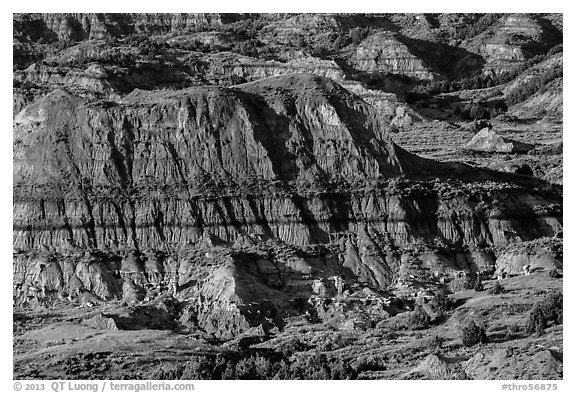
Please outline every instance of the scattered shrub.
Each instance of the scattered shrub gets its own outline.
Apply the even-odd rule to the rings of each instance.
[[[422,82],[415,87],[411,92],[416,93],[431,95],[438,95],[436,94],[451,92],[470,89],[480,89],[488,87],[493,87],[496,85],[496,81],[491,76],[482,74],[480,75],[472,76],[451,82],[441,81],[435,81],[431,82],[427,81]]]
[[[411,313],[408,320],[408,324],[410,328],[415,329],[424,328],[430,324],[431,319],[427,312],[426,312],[421,305],[417,305]]]
[[[546,326],[546,319],[543,312],[541,307],[537,304],[530,310],[530,311],[526,328],[526,332],[529,334],[536,333],[539,337],[543,333]]]
[[[184,368],[179,365],[167,364],[159,367],[150,374],[150,379],[159,380],[170,380],[179,379],[180,375],[182,375]]]
[[[346,360],[339,358],[329,358],[324,354],[317,352],[311,355],[301,354],[294,359],[284,357],[281,353],[275,352],[267,353],[253,353],[249,354],[241,353],[220,354],[216,356],[194,356],[186,363],[185,367],[172,370],[157,372],[153,375],[165,379],[200,379],[204,380],[235,379],[266,380],[275,379],[356,379],[359,373],[350,366]]]
[[[484,290],[484,285],[480,276],[478,275],[474,283],[474,285],[473,289],[477,292],[485,291]]]
[[[488,293],[494,295],[504,293],[505,291],[504,287],[497,281],[493,286],[488,289]]]
[[[487,343],[488,339],[484,328],[479,324],[474,321],[470,321],[462,327],[462,337],[463,345],[468,347],[473,346],[480,343]]]
[[[557,269],[553,269],[549,271],[549,277],[554,278],[562,278],[562,274],[559,273]]]
[[[353,369],[358,373],[364,371],[375,371],[382,370],[386,368],[386,359],[377,356],[372,355],[368,356],[364,356],[359,358],[353,365]]]
[[[528,319],[525,330],[529,334],[535,333],[539,335],[543,333],[544,329],[549,325],[551,326],[563,323],[563,294],[559,292],[554,292],[547,295],[544,299],[537,301],[529,312]]]
[[[469,115],[472,119],[477,120],[487,118],[484,109],[478,104],[473,104],[469,111]],[[488,117],[489,119],[489,114]]]
[[[443,339],[437,335],[434,336],[427,341],[427,346],[430,351],[433,352],[440,350],[443,348]]]
[[[428,96],[433,96],[442,93],[452,92],[471,89],[482,89],[504,84],[513,80],[519,76],[522,72],[562,51],[561,44],[550,49],[547,54],[540,54],[535,56],[511,70],[496,75],[482,74],[466,76],[460,79],[449,82],[443,81],[423,81],[416,85],[410,93],[420,94]],[[468,108],[462,111],[462,117],[468,116],[481,118],[485,116],[495,116],[500,112],[505,112],[508,106],[522,101],[526,98],[540,89],[545,87],[547,83],[562,75],[561,67],[550,67],[539,75],[515,87],[510,93],[506,100],[508,104],[495,109],[497,113],[490,113],[485,110]]]
[[[341,358],[340,358],[333,362],[330,368],[330,377],[332,380],[355,379],[357,379],[358,375],[356,371],[352,368],[348,362]]]
[[[473,288],[474,282],[471,276],[469,275],[462,275],[464,276],[459,276],[455,278],[448,283],[448,287],[452,293],[455,293]]]
[[[481,16],[473,23],[468,25],[459,32],[460,38],[463,40],[471,38],[479,34],[485,30],[503,16],[503,14],[493,13],[489,13]]]
[[[290,364],[289,369],[281,369],[279,372],[280,379],[300,379],[313,380],[336,379],[357,379],[357,373],[349,364],[342,359],[329,360],[324,354],[316,352],[312,355],[300,356],[295,361]]]
[[[203,356],[193,356],[187,363],[183,371],[182,379],[191,380],[207,380],[214,379],[215,361],[213,357]]]
[[[323,341],[316,345],[318,350],[325,351],[330,351],[338,349],[343,348],[352,344],[353,340],[351,337],[347,337],[339,333],[334,334],[326,334]]]
[[[442,313],[451,310],[453,305],[452,302],[444,291],[438,291],[432,299],[429,304],[434,311],[438,313]]]
[[[507,98],[507,104],[510,106],[525,101],[530,96],[539,91],[543,92],[545,86],[553,80],[563,75],[563,69],[561,64],[546,68],[546,70],[535,76],[519,84],[510,91]]]
[[[559,324],[563,323],[563,294],[560,292],[554,292],[547,295],[544,299],[539,302],[541,304],[542,310],[547,321],[550,321],[554,324]]]
[[[308,349],[308,346],[300,341],[298,338],[292,337],[282,345],[281,350],[284,356],[288,357],[294,353],[304,351]]]

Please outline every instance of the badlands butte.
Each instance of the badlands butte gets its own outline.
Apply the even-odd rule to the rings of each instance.
[[[562,14],[13,14],[13,273],[14,379],[559,379],[563,378],[562,295],[562,152]]]

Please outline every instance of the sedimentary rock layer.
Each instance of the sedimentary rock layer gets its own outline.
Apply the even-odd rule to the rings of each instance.
[[[532,180],[418,158],[393,144],[386,131],[387,126],[368,104],[328,78],[307,73],[268,78],[230,88],[196,87],[180,90],[134,91],[117,102],[100,101],[56,90],[33,103],[16,115],[14,122],[14,303],[24,305],[39,290],[43,296],[84,296],[82,303],[119,298],[132,305],[166,289],[162,287],[168,283],[192,300],[184,320],[216,336],[228,339],[254,327],[277,328],[282,326],[282,310],[298,310],[290,301],[308,298],[332,290],[326,283],[338,276],[382,290],[399,281],[400,266],[410,264],[424,266],[430,274],[451,277],[457,269],[491,274],[499,251],[514,243],[562,234],[561,194]],[[283,245],[264,251],[250,248],[254,238],[278,240]],[[339,250],[305,254],[304,247],[319,243]],[[418,289],[407,287],[402,289],[409,296]],[[291,244],[303,247],[297,252],[290,249]],[[500,258],[500,265],[511,264]]]
[[[394,178],[436,175],[456,168],[425,161],[398,148],[388,138],[382,126],[366,104],[326,78],[308,75],[271,78],[232,89],[212,88],[193,88],[177,92],[134,92],[120,104],[90,102],[61,91],[54,92],[22,111],[15,119],[14,148],[14,245],[18,248],[33,248],[42,244],[59,248],[71,244],[86,247],[159,247],[166,242],[196,241],[206,227],[225,240],[233,240],[246,229],[256,230],[298,245],[326,241],[331,230],[354,229],[367,223],[399,245],[439,236],[453,243],[504,244],[514,238],[529,240],[543,234],[552,236],[560,230],[559,217],[529,213],[537,206],[558,202],[542,192],[529,192],[519,186],[505,186],[494,194],[495,199],[486,211],[478,212],[476,203],[463,199],[444,200],[431,185],[409,197],[396,195],[381,185]],[[528,218],[538,225],[530,229],[523,225]],[[501,213],[485,214],[502,203]]]
[[[396,37],[393,34],[385,32],[375,34],[367,38],[358,46],[355,56],[351,61],[351,65],[358,70],[369,73],[386,73],[399,74],[414,77],[418,79],[429,80],[435,79],[438,75],[432,72],[431,68],[421,59],[412,54],[409,49]]]

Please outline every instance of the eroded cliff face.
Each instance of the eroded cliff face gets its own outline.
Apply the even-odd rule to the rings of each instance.
[[[13,111],[15,116],[27,105],[51,91],[58,89],[67,91],[89,98],[117,101],[136,88],[143,89],[180,88],[210,84],[221,86],[228,86],[277,75],[286,75],[298,73],[309,73],[329,78],[360,97],[375,108],[375,112],[383,121],[390,122],[395,127],[402,129],[422,119],[416,112],[394,94],[377,89],[366,88],[360,81],[349,79],[338,62],[302,54],[294,54],[294,59],[286,62],[258,59],[226,51],[210,54],[192,53],[180,56],[180,60],[173,64],[161,64],[149,60],[138,48],[126,46],[111,47],[103,41],[94,40],[83,42],[47,58],[45,63],[36,63],[22,70],[14,71],[14,94]],[[118,67],[117,62],[126,65],[135,63],[136,67]],[[76,68],[76,62],[81,61],[87,64]]]
[[[15,14],[14,22],[18,30],[44,36],[49,40],[68,41],[80,41],[88,39],[107,39],[124,36],[133,33],[157,34],[190,29],[202,24],[207,25],[216,25],[242,19],[241,14],[195,14],[191,13],[171,14],[139,14],[69,13],[46,13],[42,14]]]
[[[322,230],[299,230],[307,219],[323,223],[322,211],[332,212],[327,191],[343,193],[335,199],[344,217],[366,215],[363,219],[372,220],[370,211],[389,216],[395,209],[410,210],[397,201],[381,196],[386,194],[377,184],[403,175],[421,176],[449,169],[403,152],[390,141],[368,106],[328,79],[310,75],[271,78],[232,89],[212,88],[193,88],[178,92],[135,92],[124,99],[122,104],[94,103],[61,91],[54,92],[22,111],[15,119],[14,181],[17,194],[24,199],[39,199],[39,204],[23,204],[26,213],[16,209],[15,226],[23,231],[15,234],[15,246],[25,248],[38,244],[27,229],[28,217],[59,217],[60,229],[38,243],[57,246],[72,235],[71,243],[107,247],[127,242],[157,247],[167,238],[176,241],[197,240],[197,228],[214,227],[216,235],[234,241],[234,231],[227,223],[255,223],[262,229],[289,242],[303,244],[322,237]],[[296,228],[279,230],[285,221],[294,221]],[[366,181],[375,184],[363,195],[356,188],[364,189]],[[178,223],[178,234],[170,233],[173,226],[166,223]],[[263,227],[263,222],[279,228],[272,231]],[[366,208],[366,203],[376,203],[378,208]],[[144,228],[155,222],[153,231]],[[453,242],[455,236],[443,234]]]
[[[326,60],[310,56],[299,56],[287,62],[257,60],[251,57],[243,56],[229,52],[221,52],[211,56],[207,62],[206,78],[218,84],[225,78],[232,76],[245,81],[252,81],[271,76],[301,73],[307,73],[322,76],[333,80],[338,83],[345,82],[346,77],[345,73],[337,63],[333,60]]]
[[[402,265],[420,265],[432,283],[455,275],[460,270],[492,274],[497,256],[509,244],[562,234],[561,194],[527,179],[500,176],[456,164],[441,164],[412,155],[393,144],[386,132],[387,126],[367,103],[329,79],[308,73],[267,78],[229,88],[196,87],[175,91],[135,91],[116,102],[100,101],[56,89],[17,114],[14,121],[14,292],[16,305],[34,304],[37,298],[85,296],[88,302],[121,299],[131,305],[170,289],[175,281],[180,296],[192,299],[184,321],[226,340],[260,324],[267,329],[282,328],[284,311],[301,312],[307,307],[294,306],[294,298],[304,303],[312,296],[330,297],[339,291],[336,277],[342,277],[349,289],[358,284],[381,290],[395,286],[411,297],[417,290],[398,281]],[[312,307],[320,318],[336,318],[317,302]],[[314,244],[326,245],[324,251],[308,248]],[[266,245],[275,238],[278,244],[271,248]],[[442,174],[453,179],[438,180]]]
[[[512,14],[504,16],[497,21],[492,28],[484,32],[478,36],[466,42],[462,46],[482,56],[485,60],[484,70],[496,73],[496,74],[511,71],[516,67],[537,54],[544,53],[556,43],[562,42],[562,32],[544,18],[525,14]]]
[[[358,70],[369,73],[388,73],[404,75],[414,77],[418,79],[431,80],[438,78],[438,74],[433,72],[430,67],[421,59],[410,52],[409,48],[394,36],[394,34],[385,32],[372,35],[364,40],[358,47],[355,55],[351,61],[351,65]]]
[[[159,222],[181,221],[185,235],[178,240],[193,236],[197,225],[221,226],[212,218],[220,215],[221,206],[190,198],[231,196],[230,206],[223,209],[235,217],[237,209],[245,209],[265,221],[273,221],[274,211],[283,211],[288,217],[302,210],[289,194],[282,197],[283,182],[294,182],[301,185],[325,181],[356,181],[399,176],[402,166],[395,156],[393,143],[378,138],[375,120],[365,104],[325,79],[307,76],[308,81],[318,80],[307,91],[297,78],[286,77],[286,86],[299,95],[266,93],[267,88],[274,89],[274,80],[244,86],[238,89],[197,88],[177,93],[155,93],[135,92],[124,100],[124,104],[107,107],[103,104],[90,103],[62,91],[53,92],[19,114],[15,120],[15,149],[14,166],[15,184],[24,197],[31,191],[37,196],[48,194],[61,198],[74,195],[76,201],[61,207],[48,200],[38,206],[40,215],[64,214],[60,232],[51,232],[51,236],[62,238],[69,229],[74,232],[83,219],[105,222],[110,219],[109,212],[116,211],[114,196],[138,193],[160,196],[163,189],[172,190],[174,197],[159,203],[174,205],[173,219],[165,209]],[[140,227],[140,214],[129,208],[134,215],[113,218],[124,228],[120,240],[115,232],[105,229],[102,235],[80,233],[71,241],[97,246],[137,238],[127,233]],[[252,207],[238,193],[251,193],[249,188],[268,189],[281,195],[276,199],[270,191],[256,197]],[[193,209],[179,219],[181,205],[207,203],[201,218]],[[86,198],[96,193],[111,201],[96,209],[98,218],[94,216],[94,206]],[[16,246],[36,243],[17,234]],[[331,104],[337,94],[344,94],[350,107],[339,101]],[[322,90],[318,83],[326,84],[334,91]],[[166,235],[158,232],[156,244]],[[70,213],[81,221],[71,220]],[[228,231],[226,223],[222,229]]]
[[[301,14],[297,15],[277,14],[271,15],[271,23],[267,26],[259,33],[259,37],[266,43],[280,42],[280,43],[292,45],[296,42],[301,43],[331,44],[339,34],[348,33],[350,29],[360,26],[364,27],[368,26],[372,23],[380,27],[392,27],[389,22],[375,18],[370,21],[361,15],[353,14]]]
[[[534,19],[526,15],[520,14],[514,14],[505,17],[502,25],[502,29],[506,34],[513,35],[521,35],[531,39],[536,40],[540,39],[543,33],[543,29],[541,25]]]

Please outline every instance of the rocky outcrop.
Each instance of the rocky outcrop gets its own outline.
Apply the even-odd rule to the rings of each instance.
[[[415,122],[422,121],[422,117],[404,103],[399,100],[395,94],[385,92],[381,90],[368,88],[358,81],[349,78],[338,62],[307,55],[295,55],[293,59],[286,62],[282,62],[270,60],[266,61],[229,52],[220,52],[209,57],[208,67],[202,73],[202,77],[206,80],[219,85],[234,84],[245,81],[253,81],[270,76],[306,73],[322,76],[331,79],[339,84],[347,90],[360,97],[374,108],[376,114],[386,121],[390,121],[393,127],[400,129],[407,127]]]
[[[466,379],[466,376],[458,360],[456,359],[450,359],[440,354],[430,354],[416,367],[410,372],[409,377],[414,378],[420,377],[421,378],[427,379],[456,380]]]
[[[51,40],[66,41],[80,41],[90,39],[109,39],[113,37],[121,37],[133,33],[156,34],[193,29],[200,25],[216,25],[242,19],[241,15],[235,14],[99,14],[62,13],[49,13],[45,14],[15,14],[14,19],[17,29],[21,33],[20,40],[34,39],[38,34]]]
[[[36,178],[46,185],[57,183],[60,176],[71,177],[78,181],[88,177],[93,187],[110,186],[126,189],[148,185],[147,177],[162,178],[164,184],[190,183],[194,188],[203,186],[193,178],[208,175],[207,182],[222,180],[238,182],[258,178],[267,181],[311,180],[315,177],[358,179],[398,176],[403,170],[391,142],[379,139],[380,130],[374,117],[366,105],[329,80],[313,76],[291,77],[267,80],[232,89],[197,88],[175,93],[155,93],[135,92],[125,98],[124,103],[108,108],[87,103],[80,98],[61,91],[55,91],[20,113],[15,120],[15,175],[19,184],[25,184]],[[177,138],[165,142],[164,137],[176,137],[193,144],[196,151],[205,153],[194,156]],[[150,159],[174,161],[168,166],[149,166]],[[138,123],[151,108],[155,113],[146,125]],[[155,127],[165,121],[168,128],[176,129],[176,135]],[[277,82],[290,90],[276,95]],[[284,143],[277,146],[271,142],[274,137],[281,137]],[[28,155],[32,148],[42,150],[39,156]],[[363,135],[357,131],[366,127],[371,130]],[[40,146],[56,147],[55,153]],[[109,130],[98,137],[97,129]],[[315,129],[313,135],[307,135],[307,129]],[[341,94],[345,97],[345,102],[336,97]],[[100,151],[101,142],[107,147]]]
[[[534,40],[540,39],[543,32],[542,28],[538,22],[529,16],[524,14],[512,14],[504,18],[501,29],[506,34],[511,36],[516,35],[522,36]]]
[[[531,346],[527,345],[523,347],[508,347],[501,349],[479,351],[466,361],[462,361],[458,358],[448,358],[440,354],[432,354],[428,356],[406,375],[406,379],[472,379],[476,380],[523,379],[550,379],[561,378],[563,374],[563,367],[562,354],[557,348],[543,349],[541,345]]]
[[[100,313],[92,317],[85,319],[83,322],[83,324],[91,327],[96,329],[117,330],[119,329],[114,319],[111,317],[102,313]]]
[[[15,72],[14,77],[14,81],[17,86],[23,86],[26,91],[29,86],[45,86],[50,89],[66,88],[78,94],[96,98],[104,98],[110,100],[114,100],[119,98],[118,90],[109,81],[110,77],[106,69],[98,64],[92,64],[83,70],[58,67],[44,66],[34,64],[24,70]],[[38,94],[45,93],[45,90],[39,89]],[[15,108],[15,115],[20,111]]]
[[[372,35],[360,43],[353,58],[350,61],[350,65],[355,69],[366,73],[381,74],[387,73],[404,75],[424,80],[432,80],[438,77],[424,61],[410,52],[409,48],[405,45],[391,33],[387,32],[380,32]]]
[[[221,266],[199,284],[192,296],[190,311],[194,318],[196,324],[205,331],[223,339],[230,339],[254,327],[262,326],[269,330],[281,324],[281,310],[287,311],[285,303],[281,308],[282,300],[286,295],[260,282],[259,277],[251,273],[241,261],[232,256],[228,256],[224,261],[220,261]]]
[[[563,168],[561,167],[556,167],[547,172],[544,176],[543,179],[553,184],[559,184],[559,185],[563,184]]]
[[[367,103],[327,78],[306,74],[268,78],[230,88],[196,87],[175,91],[134,91],[117,102],[97,101],[57,89],[28,106],[14,118],[14,298],[17,305],[33,304],[47,297],[68,297],[75,302],[85,293],[95,297],[87,303],[117,298],[135,307],[154,294],[171,292],[190,302],[188,322],[224,339],[260,325],[267,329],[282,328],[282,310],[300,310],[289,302],[306,302],[314,293],[314,279],[325,279],[326,297],[340,294],[333,276],[381,290],[394,284],[399,267],[410,260],[402,255],[414,247],[429,247],[430,257],[422,262],[433,276],[450,276],[460,269],[493,270],[493,256],[477,251],[488,246],[499,250],[514,242],[556,235],[562,231],[561,211],[546,207],[562,202],[556,190],[542,188],[537,183],[454,164],[441,164],[412,155],[393,144],[386,132],[386,125]],[[370,322],[359,312],[365,298],[341,302],[343,310],[324,308],[324,319],[360,325]],[[258,239],[278,239],[287,245],[263,253],[246,250],[258,243]],[[332,245],[341,236],[340,250],[307,253],[306,246],[316,244]],[[433,180],[450,172],[453,180]]]
[[[510,71],[537,54],[544,54],[554,45],[562,42],[562,34],[553,25],[544,22],[542,18],[526,14],[512,14],[503,16],[496,21],[491,28],[466,42],[462,46],[471,51],[480,54],[485,60],[484,70],[496,74]]]
[[[491,353],[486,351],[480,351],[467,361],[462,364],[468,378],[473,379],[532,379],[536,380],[561,378],[563,375],[563,368],[562,353],[557,351],[557,349],[545,349],[540,346],[529,348],[505,348],[496,350]]]
[[[358,27],[364,27],[371,26],[383,28],[390,28],[391,23],[381,18],[369,18],[363,15],[353,14],[300,14],[298,15],[283,15],[271,17],[272,21],[259,32],[259,37],[263,42],[270,43],[277,42],[290,45],[302,46],[306,43],[311,43],[327,47],[331,47],[333,43],[339,35],[348,33],[351,28]]]
[[[90,40],[74,45],[46,58],[44,63],[35,63],[24,69],[15,71],[13,79],[15,87],[14,116],[29,103],[55,89],[65,90],[85,97],[115,101],[137,88],[142,89],[181,88],[190,86],[210,84],[228,86],[277,75],[284,75],[300,73],[310,73],[332,79],[370,104],[376,109],[376,113],[385,121],[392,121],[392,126],[401,129],[409,126],[416,121],[423,121],[420,116],[397,98],[395,94],[365,87],[358,81],[347,79],[346,73],[336,61],[323,59],[303,54],[293,54],[288,62],[260,59],[231,52],[222,51],[211,54],[204,54],[195,52],[180,56],[179,61],[161,64],[144,54],[139,47],[124,45],[112,45],[102,40]],[[178,36],[167,42],[177,41]]]
[[[398,177],[403,174],[432,174],[435,168],[400,150],[385,138],[367,106],[328,80],[308,76],[277,78],[241,86],[234,90],[207,88],[192,89],[176,93],[133,93],[123,103],[111,106],[86,103],[82,99],[63,92],[54,92],[19,114],[15,120],[14,174],[15,178],[15,247],[24,249],[44,244],[59,248],[69,245],[107,247],[157,247],[167,242],[197,241],[200,228],[212,228],[215,234],[227,240],[234,240],[242,230],[254,226],[263,232],[299,244],[325,239],[324,218],[334,214],[328,199],[320,194],[331,188],[343,189],[359,182]],[[334,216],[346,223],[352,217],[360,217],[359,222],[385,217],[389,220],[417,214],[419,203],[431,203],[441,209],[443,203],[425,201],[405,204],[402,198],[386,196],[375,188],[364,195],[344,194],[332,200],[344,203]],[[396,242],[404,243],[415,237],[400,227],[389,230]],[[455,241],[459,230],[449,229],[444,236]],[[305,189],[308,200],[298,199],[298,189]],[[477,233],[478,238],[497,238],[495,234]],[[284,141],[272,144],[272,138]]]
[[[524,274],[524,267],[528,266],[529,271],[533,272],[544,271],[548,271],[556,269],[563,269],[563,260],[562,239],[537,239],[539,240],[510,245],[498,256],[495,263],[496,273],[504,273],[510,275],[517,275]]]
[[[509,113],[520,118],[535,118],[545,117],[558,119],[562,116],[563,110],[563,78],[562,74],[563,64],[563,57],[562,53],[557,53],[527,69],[523,72],[512,82],[504,87],[503,92],[510,97],[516,95],[521,98],[514,101],[517,103],[509,109]]]
[[[464,145],[464,149],[473,151],[491,153],[526,153],[534,148],[534,145],[532,145],[506,138],[498,134],[495,130],[488,128],[484,128],[477,133],[469,142]]]
[[[222,52],[211,55],[208,59],[208,67],[205,73],[205,78],[218,84],[224,84],[223,82],[230,79],[238,81],[254,81],[260,79],[277,75],[283,75],[301,73],[309,73],[329,78],[337,82],[342,82],[345,78],[345,74],[338,64],[332,60],[324,60],[310,56],[301,56],[287,62],[273,61],[265,61],[229,52]]]

